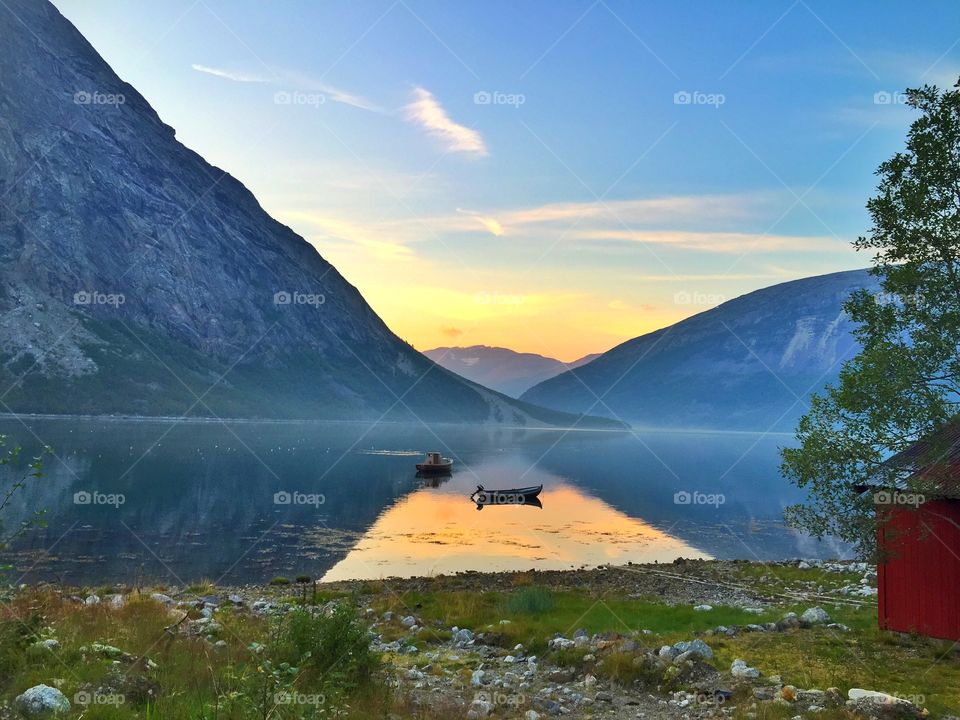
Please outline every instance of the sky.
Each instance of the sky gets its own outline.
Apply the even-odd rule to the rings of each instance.
[[[903,104],[902,90],[927,83],[951,88],[960,76],[960,3],[788,0],[642,2],[553,0],[452,2],[404,0],[326,2],[225,0],[53,0],[117,72],[141,92],[182,142],[245,183],[268,212],[303,236],[354,285],[396,334],[422,350],[444,345],[492,345],[572,360],[668,325],[744,293],[783,281],[870,265],[870,257],[855,253],[849,243],[870,228],[864,205],[876,187],[875,167],[901,148],[914,112]]]

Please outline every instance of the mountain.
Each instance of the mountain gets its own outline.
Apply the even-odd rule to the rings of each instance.
[[[443,367],[463,377],[511,397],[518,397],[525,391],[542,381],[595,359],[601,354],[593,354],[566,364],[558,360],[533,353],[521,353],[505,348],[477,345],[468,347],[439,347],[422,353]]]
[[[565,425],[571,418],[515,401],[466,381],[435,365],[392,333],[353,287],[306,240],[269,216],[239,181],[183,145],[136,89],[121,80],[75,28],[47,0],[5,0],[0,19],[0,235],[0,411],[315,418],[379,418]]]
[[[851,292],[862,287],[878,293],[880,281],[862,270],[824,275],[783,283],[742,296],[668,327],[636,338],[615,347],[587,365],[545,381],[525,392],[520,399],[558,410],[606,415],[645,427],[699,428],[790,431],[806,409],[808,396],[837,378],[842,363],[860,350],[851,332],[853,324],[840,307]]]

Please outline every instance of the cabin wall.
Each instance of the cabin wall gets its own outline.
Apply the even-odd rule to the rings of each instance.
[[[960,501],[938,500],[925,503],[916,509],[896,508],[883,511],[878,524],[878,543],[882,556],[878,568],[878,602],[880,628],[903,632],[914,632],[924,635],[952,640],[960,640]]]

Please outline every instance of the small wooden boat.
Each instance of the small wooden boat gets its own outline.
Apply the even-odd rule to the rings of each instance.
[[[428,452],[426,456],[425,462],[416,464],[417,473],[428,474],[443,474],[452,472],[453,459],[444,457],[438,452]]]
[[[542,489],[542,485],[511,489],[497,490],[486,490],[482,485],[478,485],[476,491],[470,496],[473,501],[480,505],[493,504],[501,505],[512,504],[523,504],[530,500],[536,499]]]

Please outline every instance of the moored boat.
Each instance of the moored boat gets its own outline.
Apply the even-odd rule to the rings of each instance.
[[[425,462],[415,464],[418,473],[429,474],[440,474],[452,472],[453,460],[450,458],[444,457],[438,452],[428,452],[426,456]]]
[[[478,506],[489,505],[534,504],[530,501],[537,499],[542,489],[542,485],[500,490],[488,490],[479,484],[476,491],[470,497]]]

